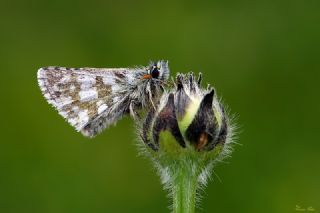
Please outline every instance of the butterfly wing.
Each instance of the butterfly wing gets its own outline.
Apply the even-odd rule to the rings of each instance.
[[[49,67],[38,69],[38,82],[44,96],[50,104],[54,106],[58,111],[77,131],[81,131],[85,136],[92,137],[99,133],[104,129],[118,120],[128,111],[128,101],[124,102],[127,94],[126,89],[127,84],[135,81],[137,72],[133,69],[121,68],[114,69],[92,68],[80,68]]]

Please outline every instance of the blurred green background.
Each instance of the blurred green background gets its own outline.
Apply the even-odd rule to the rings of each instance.
[[[37,85],[36,72],[39,67],[54,65],[73,67],[122,67],[147,64],[150,60],[169,59],[172,73],[192,71],[204,73],[204,81],[213,84],[224,101],[238,118],[237,122],[240,127],[239,143],[229,163],[218,166],[213,177],[205,193],[200,212],[241,212],[246,213],[295,212],[296,205],[306,208],[312,206],[320,213],[320,147],[319,124],[320,102],[319,98],[320,46],[320,4],[319,0],[297,1],[293,0],[195,1],[128,1],[75,1],[57,0],[53,1],[33,0],[1,1],[0,6],[1,123],[0,152],[0,212],[7,213],[25,212],[42,213],[73,212],[77,213],[102,212],[168,212],[169,202],[149,162],[137,154],[133,122],[126,118],[93,140],[86,139],[67,124],[43,98]]]

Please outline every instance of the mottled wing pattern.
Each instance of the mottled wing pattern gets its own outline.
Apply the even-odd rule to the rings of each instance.
[[[121,118],[127,109],[127,106],[120,106],[121,99],[121,94],[125,94],[124,85],[131,81],[135,80],[135,74],[134,70],[123,68],[112,69],[94,68],[74,68],[54,67],[40,68],[38,74],[38,82],[44,96],[50,104],[54,106],[58,111],[69,123],[86,136],[93,137],[108,126]]]

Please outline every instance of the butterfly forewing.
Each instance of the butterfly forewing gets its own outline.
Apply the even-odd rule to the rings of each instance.
[[[43,94],[49,103],[53,105],[64,118],[73,126],[87,136],[93,136],[101,131],[109,125],[120,119],[127,107],[118,105],[123,97],[118,95],[123,93],[123,85],[135,80],[136,76],[136,73],[129,69],[123,68],[112,69],[94,68],[78,68],[48,67],[39,69],[38,74],[38,82]]]

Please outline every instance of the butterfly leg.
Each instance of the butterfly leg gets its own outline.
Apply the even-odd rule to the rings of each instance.
[[[156,108],[153,102],[152,91],[151,90],[151,86],[149,82],[146,88],[146,90],[148,94],[150,103],[151,103],[152,107],[156,110]]]
[[[199,73],[198,80],[198,84],[200,87],[202,80],[202,73]]]
[[[135,101],[132,100],[130,103],[129,108],[130,114],[132,118],[136,121],[139,121],[141,119],[138,113],[137,112],[136,107],[137,109]]]

